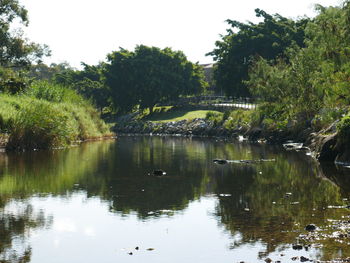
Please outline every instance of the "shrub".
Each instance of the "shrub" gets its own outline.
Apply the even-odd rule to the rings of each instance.
[[[221,113],[210,111],[209,110],[206,114],[206,119],[211,121],[213,122],[215,126],[220,124],[223,120],[223,114]]]

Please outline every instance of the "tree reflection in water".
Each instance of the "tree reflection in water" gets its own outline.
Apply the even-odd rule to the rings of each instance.
[[[31,248],[29,244],[26,244],[26,240],[31,231],[41,228],[49,227],[52,222],[52,218],[46,217],[42,211],[35,213],[31,205],[29,204],[12,201],[4,207],[0,208],[0,235],[1,239],[0,246],[0,262],[5,263],[23,263],[30,262],[31,258]]]
[[[313,223],[321,227],[328,225],[328,219],[340,219],[349,212],[343,209],[328,209],[327,206],[341,206],[347,204],[345,199],[350,197],[349,180],[350,176],[347,170],[326,166],[321,167],[311,159],[300,153],[287,152],[278,147],[257,144],[239,143],[190,138],[150,137],[124,137],[115,141],[96,142],[67,150],[6,155],[0,155],[0,205],[1,209],[0,228],[0,262],[29,262],[31,254],[30,246],[23,246],[21,252],[14,247],[18,240],[24,243],[30,230],[41,228],[50,224],[53,219],[45,217],[42,213],[35,213],[26,200],[34,195],[64,197],[68,199],[76,191],[85,193],[87,197],[96,197],[107,202],[111,212],[124,216],[136,213],[138,220],[157,220],[164,216],[172,216],[187,209],[192,201],[199,200],[204,196],[214,196],[217,200],[215,211],[216,219],[234,238],[230,249],[235,249],[246,244],[262,243],[266,249],[259,254],[262,258],[266,255],[279,249],[290,247],[304,231],[305,224]],[[252,164],[231,163],[224,165],[213,164],[212,160],[216,158],[234,160],[250,160],[273,159],[277,161]],[[346,244],[335,244],[326,241],[321,253],[323,258],[330,257],[336,249],[341,249],[346,256]],[[22,203],[22,208],[14,213],[6,210],[13,202]],[[167,172],[167,176],[159,177],[149,175],[154,169],[162,169]]]

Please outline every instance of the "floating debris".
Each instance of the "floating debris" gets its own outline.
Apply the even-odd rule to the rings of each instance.
[[[166,175],[166,172],[160,169],[156,169],[158,170],[154,170],[152,173],[152,175],[157,176],[162,176]]]
[[[290,142],[292,143],[287,143],[283,144],[283,147],[287,150],[298,150],[302,149],[303,145],[303,143],[294,143]]]
[[[222,164],[220,165],[224,164],[227,164],[229,162],[227,160],[223,159],[214,159],[213,162],[217,164]]]

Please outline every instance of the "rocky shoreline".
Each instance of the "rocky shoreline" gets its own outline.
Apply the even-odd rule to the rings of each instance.
[[[283,144],[291,142],[301,143],[304,148],[309,148],[312,155],[318,160],[324,162],[335,162],[339,164],[346,164],[350,163],[350,151],[340,142],[335,123],[326,129],[316,132],[309,128],[300,131],[296,131],[292,129],[282,130],[267,130],[262,127],[250,127],[238,126],[233,129],[227,129],[222,125],[215,124],[214,122],[206,119],[197,118],[192,120],[185,120],[169,122],[133,121],[120,123],[114,126],[113,131],[118,134],[162,135],[187,136],[213,137],[236,138],[242,137],[250,141],[255,141],[264,142],[272,144]]]

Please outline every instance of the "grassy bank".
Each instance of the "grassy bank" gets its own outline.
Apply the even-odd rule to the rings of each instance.
[[[197,110],[193,111],[185,110],[179,110],[175,111],[156,114],[145,119],[149,121],[160,122],[169,122],[186,120],[190,120],[198,118],[206,118],[207,114],[212,111],[204,110]],[[217,112],[215,113],[219,114],[223,113]]]
[[[99,114],[93,106],[71,89],[43,82],[35,82],[24,93],[16,95],[0,94],[0,130],[2,137],[7,139],[2,141],[8,150],[48,149],[47,148],[67,146],[76,141],[81,140],[93,139],[112,135],[108,127],[101,119]]]

